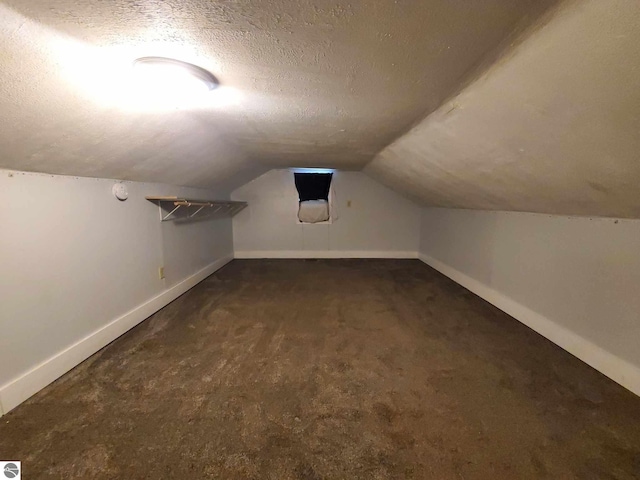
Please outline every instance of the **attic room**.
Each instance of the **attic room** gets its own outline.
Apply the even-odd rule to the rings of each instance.
[[[629,0],[486,0],[469,2],[362,0],[136,0],[0,0],[1,68],[0,201],[0,478],[435,479],[640,479],[640,87],[640,2]]]

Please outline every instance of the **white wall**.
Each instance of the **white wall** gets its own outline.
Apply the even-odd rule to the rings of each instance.
[[[441,209],[423,209],[420,249],[422,260],[513,316],[629,389],[640,395],[640,220],[620,220],[603,218],[567,217],[520,213]]]
[[[338,218],[329,224],[301,224],[297,222],[298,196],[294,182],[294,173],[289,170],[273,170],[232,192],[232,199],[249,201],[249,206],[233,218],[234,251],[237,258],[293,257],[416,257],[419,242],[420,214],[419,207],[360,172],[335,172],[332,181],[335,197],[334,211],[337,210]]]
[[[0,406],[6,412],[204,278],[232,258],[232,235],[230,218],[221,218],[186,224],[159,221],[158,207],[145,199],[145,195],[178,195],[215,198],[214,192],[172,186],[126,182],[130,198],[122,203],[111,195],[112,180],[0,171]],[[166,278],[160,281],[157,269],[164,265]]]

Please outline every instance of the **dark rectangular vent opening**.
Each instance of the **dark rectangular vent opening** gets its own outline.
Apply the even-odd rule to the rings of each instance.
[[[300,202],[312,200],[323,200],[328,201],[330,188],[332,177],[332,173],[294,173],[295,179],[295,183],[298,193]]]

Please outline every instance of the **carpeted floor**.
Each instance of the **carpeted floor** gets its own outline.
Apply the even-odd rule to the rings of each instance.
[[[0,419],[0,459],[22,460],[24,478],[88,479],[201,478],[234,479],[483,479],[568,478],[591,479],[640,478],[640,399],[437,272],[415,260],[236,260],[29,400]]]

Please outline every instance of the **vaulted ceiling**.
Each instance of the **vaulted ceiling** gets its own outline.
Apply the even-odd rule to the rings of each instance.
[[[367,172],[382,182],[399,189],[427,204],[448,207],[526,211],[546,213],[640,218],[640,27],[640,2],[624,0],[612,1],[590,0],[565,3],[545,24],[539,26],[483,75],[411,130],[382,151],[366,168]]]
[[[0,2],[0,34],[3,44],[0,79],[0,168],[231,189],[273,167],[306,166],[361,170],[427,205],[640,217],[640,199],[634,188],[640,178],[638,159],[640,36],[633,27],[640,19],[640,5],[634,0],[491,0],[456,2],[399,0],[224,0],[58,0],[8,0]],[[222,85],[205,103],[189,109],[151,111],[133,107],[123,92],[122,78],[134,59],[146,55],[169,56],[197,64],[216,74]]]

